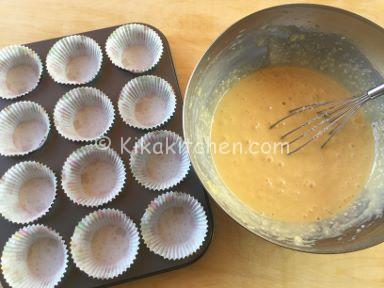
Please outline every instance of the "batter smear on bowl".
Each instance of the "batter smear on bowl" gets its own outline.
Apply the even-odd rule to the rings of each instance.
[[[320,149],[320,145],[327,135],[293,155],[288,155],[280,140],[283,131],[288,131],[309,119],[307,114],[303,113],[274,129],[269,129],[270,125],[283,116],[290,110],[304,105],[328,100],[348,98],[352,97],[349,91],[327,75],[307,68],[291,66],[275,66],[259,70],[240,80],[229,89],[217,106],[212,126],[211,139],[215,148],[212,153],[216,167],[227,187],[256,212],[273,219],[289,222],[312,222],[330,218],[343,211],[362,192],[371,172],[374,156],[374,140],[372,130],[362,111],[358,112],[345,127],[324,149]]]

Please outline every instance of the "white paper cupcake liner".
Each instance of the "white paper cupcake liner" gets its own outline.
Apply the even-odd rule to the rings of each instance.
[[[146,134],[137,141],[134,146],[130,158],[130,167],[134,177],[140,184],[149,189],[158,191],[167,189],[175,186],[181,182],[187,175],[190,167],[190,160],[183,139],[174,132],[163,130],[151,132]]]
[[[141,232],[145,245],[154,253],[161,256],[166,259],[173,260],[183,259],[195,253],[202,245],[207,235],[208,229],[208,225],[206,213],[200,203],[194,198],[186,193],[176,192],[168,192],[159,196],[152,201],[146,210],[141,220]]]
[[[20,229],[14,234],[10,238],[5,245],[1,259],[1,268],[6,281],[12,288],[53,288],[60,282],[67,268],[67,259],[68,257],[67,248],[61,236],[53,230],[43,225],[32,225]]]
[[[79,85],[87,83],[93,80],[100,71],[102,63],[102,50],[95,40],[89,37],[81,35],[74,35],[63,38],[55,43],[48,53],[46,63],[48,72],[54,81],[61,84],[66,84]]]
[[[64,164],[62,172],[62,186],[64,191],[73,202],[80,205],[92,207],[96,207],[111,201],[122,191],[126,177],[125,167],[123,161],[115,151],[110,148],[104,149],[100,149],[97,145],[91,144],[80,148],[74,151],[68,158]]]
[[[36,88],[40,80],[43,69],[43,65],[37,53],[28,47],[21,45],[13,45],[0,49],[0,98],[7,99],[14,99],[26,95]]]
[[[0,113],[0,155],[5,156],[19,156],[28,154],[42,147],[47,139],[50,129],[50,121],[47,113],[42,106],[36,103],[28,101],[20,101],[4,108]]]
[[[152,129],[161,126],[171,118],[175,111],[176,105],[176,97],[171,85],[166,81],[160,77],[149,75],[140,76],[128,82],[123,88],[120,94],[118,105],[120,115],[125,123],[135,128],[144,129]]]
[[[70,90],[56,104],[53,115],[55,127],[61,136],[68,140],[75,141],[94,141],[107,133],[113,125],[115,113],[113,105],[110,99],[101,91],[95,88],[89,87],[81,87]]]
[[[163,52],[163,44],[159,35],[152,29],[145,25],[139,24],[127,24],[116,29],[108,38],[106,44],[106,53],[113,64],[121,68],[134,73],[143,73],[148,71],[155,67],[159,62]]]
[[[103,209],[91,213],[81,220],[74,230],[70,245],[71,254],[75,264],[79,269],[91,277],[99,279],[109,279],[117,277],[126,271],[134,262],[138,253],[140,241],[139,231],[133,221],[122,212],[114,209]]]
[[[5,218],[13,223],[22,224],[28,223],[36,220],[40,218],[48,212],[52,205],[56,196],[56,178],[52,170],[43,164],[33,161],[21,162],[11,167],[3,176],[0,181],[0,214]]]

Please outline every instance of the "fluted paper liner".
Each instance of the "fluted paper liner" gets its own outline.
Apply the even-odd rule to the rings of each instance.
[[[36,103],[28,101],[20,101],[4,108],[0,113],[0,155],[5,156],[19,156],[28,154],[40,148],[45,142],[48,136],[50,129],[50,123],[48,115],[42,106]]]
[[[124,122],[133,127],[141,129],[152,129],[158,127],[168,121],[175,112],[176,104],[176,97],[171,85],[166,81],[160,77],[149,75],[137,77],[127,83],[121,91],[118,103],[119,112]]]
[[[2,253],[1,262],[1,266],[2,272],[6,281],[11,287],[18,288],[53,288],[60,282],[67,268],[67,262],[68,256],[66,244],[60,235],[53,230],[43,225],[33,225],[22,228],[12,235],[5,245]]]
[[[122,274],[132,265],[136,258],[139,249],[140,239],[138,229],[132,220],[122,212],[115,209],[103,209],[91,213],[81,220],[75,229],[71,241],[70,248],[72,257],[76,266],[82,271],[91,277],[99,279],[109,279],[114,278]]]
[[[7,99],[15,99],[31,92],[36,88],[40,80],[43,69],[43,65],[37,53],[28,47],[21,45],[12,45],[0,49],[0,98]]]
[[[95,40],[89,37],[81,35],[74,35],[63,38],[55,43],[49,51],[47,56],[46,63],[48,72],[54,81],[61,84],[67,84],[78,85],[87,83],[93,80],[99,72],[101,68],[103,55],[100,47]]]
[[[161,39],[155,31],[146,25],[138,24],[129,24],[118,27],[108,38],[106,44],[106,53],[113,64],[121,68],[134,73],[143,73],[152,69],[158,64],[163,52],[163,44]]]
[[[85,206],[96,207],[111,201],[122,191],[124,184],[126,175],[123,161],[115,151],[110,148],[102,149],[96,145],[92,144],[80,148],[74,151],[68,158],[64,164],[62,172],[62,183],[63,189],[66,194],[74,203]]]
[[[202,245],[207,234],[208,228],[207,216],[201,204],[193,197],[185,193],[177,192],[168,192],[159,196],[152,201],[146,210],[141,220],[141,232],[145,244],[150,250],[166,259],[175,260],[182,259],[195,253]]]
[[[182,181],[188,173],[190,166],[190,160],[183,139],[174,132],[163,130],[147,133],[136,142],[130,156],[130,167],[135,179],[146,188],[159,191],[173,187]]]
[[[20,224],[28,223],[36,220],[40,218],[48,212],[52,205],[56,196],[56,178],[52,170],[43,164],[33,161],[25,161],[14,165],[4,174],[0,181],[0,212],[3,217],[12,222]]]
[[[114,120],[114,108],[110,98],[101,91],[95,88],[89,87],[79,87],[71,90],[64,95],[57,103],[54,110],[54,124],[60,135],[69,140],[74,141],[92,141],[97,139],[106,134],[108,130],[112,127]]]

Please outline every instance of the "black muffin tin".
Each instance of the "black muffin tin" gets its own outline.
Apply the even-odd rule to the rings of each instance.
[[[182,98],[175,71],[168,42],[164,35],[157,29],[145,24],[155,30],[161,38],[164,46],[163,54],[158,65],[150,71],[142,74],[134,74],[114,66],[107,56],[104,49],[107,38],[118,26],[87,32],[79,34],[93,38],[103,49],[103,60],[102,67],[97,77],[91,82],[77,87],[89,86],[98,88],[109,96],[115,106],[115,123],[107,135],[112,139],[112,148],[120,152],[120,137],[132,139],[127,146],[130,150],[135,141],[147,132],[127,126],[122,120],[117,110],[117,101],[122,87],[130,80],[140,75],[156,75],[166,80],[172,85],[177,98],[176,111],[172,118],[164,125],[159,128],[176,132],[182,136]],[[213,232],[213,221],[207,195],[192,168],[186,178],[177,186],[168,190],[185,192],[196,198],[202,205],[208,217],[208,233],[202,246],[194,255],[181,260],[173,261],[164,259],[153,253],[146,247],[141,239],[139,252],[137,258],[131,267],[123,274],[113,279],[107,280],[99,280],[91,278],[77,268],[70,256],[67,270],[58,287],[79,287],[83,288],[92,287],[109,287],[135,279],[149,276],[187,266],[201,257],[209,246]],[[69,249],[69,242],[75,227],[82,218],[91,212],[103,208],[115,208],[124,212],[139,226],[141,218],[150,201],[160,194],[142,187],[135,181],[129,168],[129,154],[125,153],[121,156],[126,167],[127,175],[127,180],[123,190],[112,202],[96,208],[88,208],[74,204],[64,193],[59,183],[55,201],[49,212],[40,219],[34,222],[46,225],[57,231],[64,239]],[[71,142],[61,137],[52,125],[47,141],[40,149],[26,156],[16,157],[0,157],[0,175],[4,174],[11,166],[21,161],[34,160],[48,165],[55,173],[60,183],[61,171],[66,158],[75,150],[85,144]],[[75,86],[58,84],[53,81],[45,69],[40,82],[36,89],[27,95],[15,100],[0,100],[0,109],[18,101],[27,100],[33,101],[42,105],[48,113],[52,122],[53,109],[60,97]],[[23,226],[10,223],[0,216],[0,247],[1,251],[11,235]],[[25,45],[36,51],[45,63],[47,53],[52,46],[59,38],[46,40]],[[0,280],[3,287],[9,287],[1,273]]]

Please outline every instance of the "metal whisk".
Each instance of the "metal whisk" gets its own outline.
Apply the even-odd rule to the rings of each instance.
[[[296,108],[289,111],[287,115],[270,126],[270,130],[274,128],[285,120],[293,116],[306,111],[315,111],[315,116],[309,119],[295,128],[282,135],[280,139],[285,141],[289,148],[288,156],[300,150],[304,147],[322,136],[326,133],[328,133],[326,140],[322,143],[321,148],[324,148],[335,135],[338,132],[343,129],[353,115],[367,102],[384,95],[384,84],[381,84],[360,96],[347,99],[328,101],[311,104]],[[296,148],[291,151],[291,144],[296,144]]]

